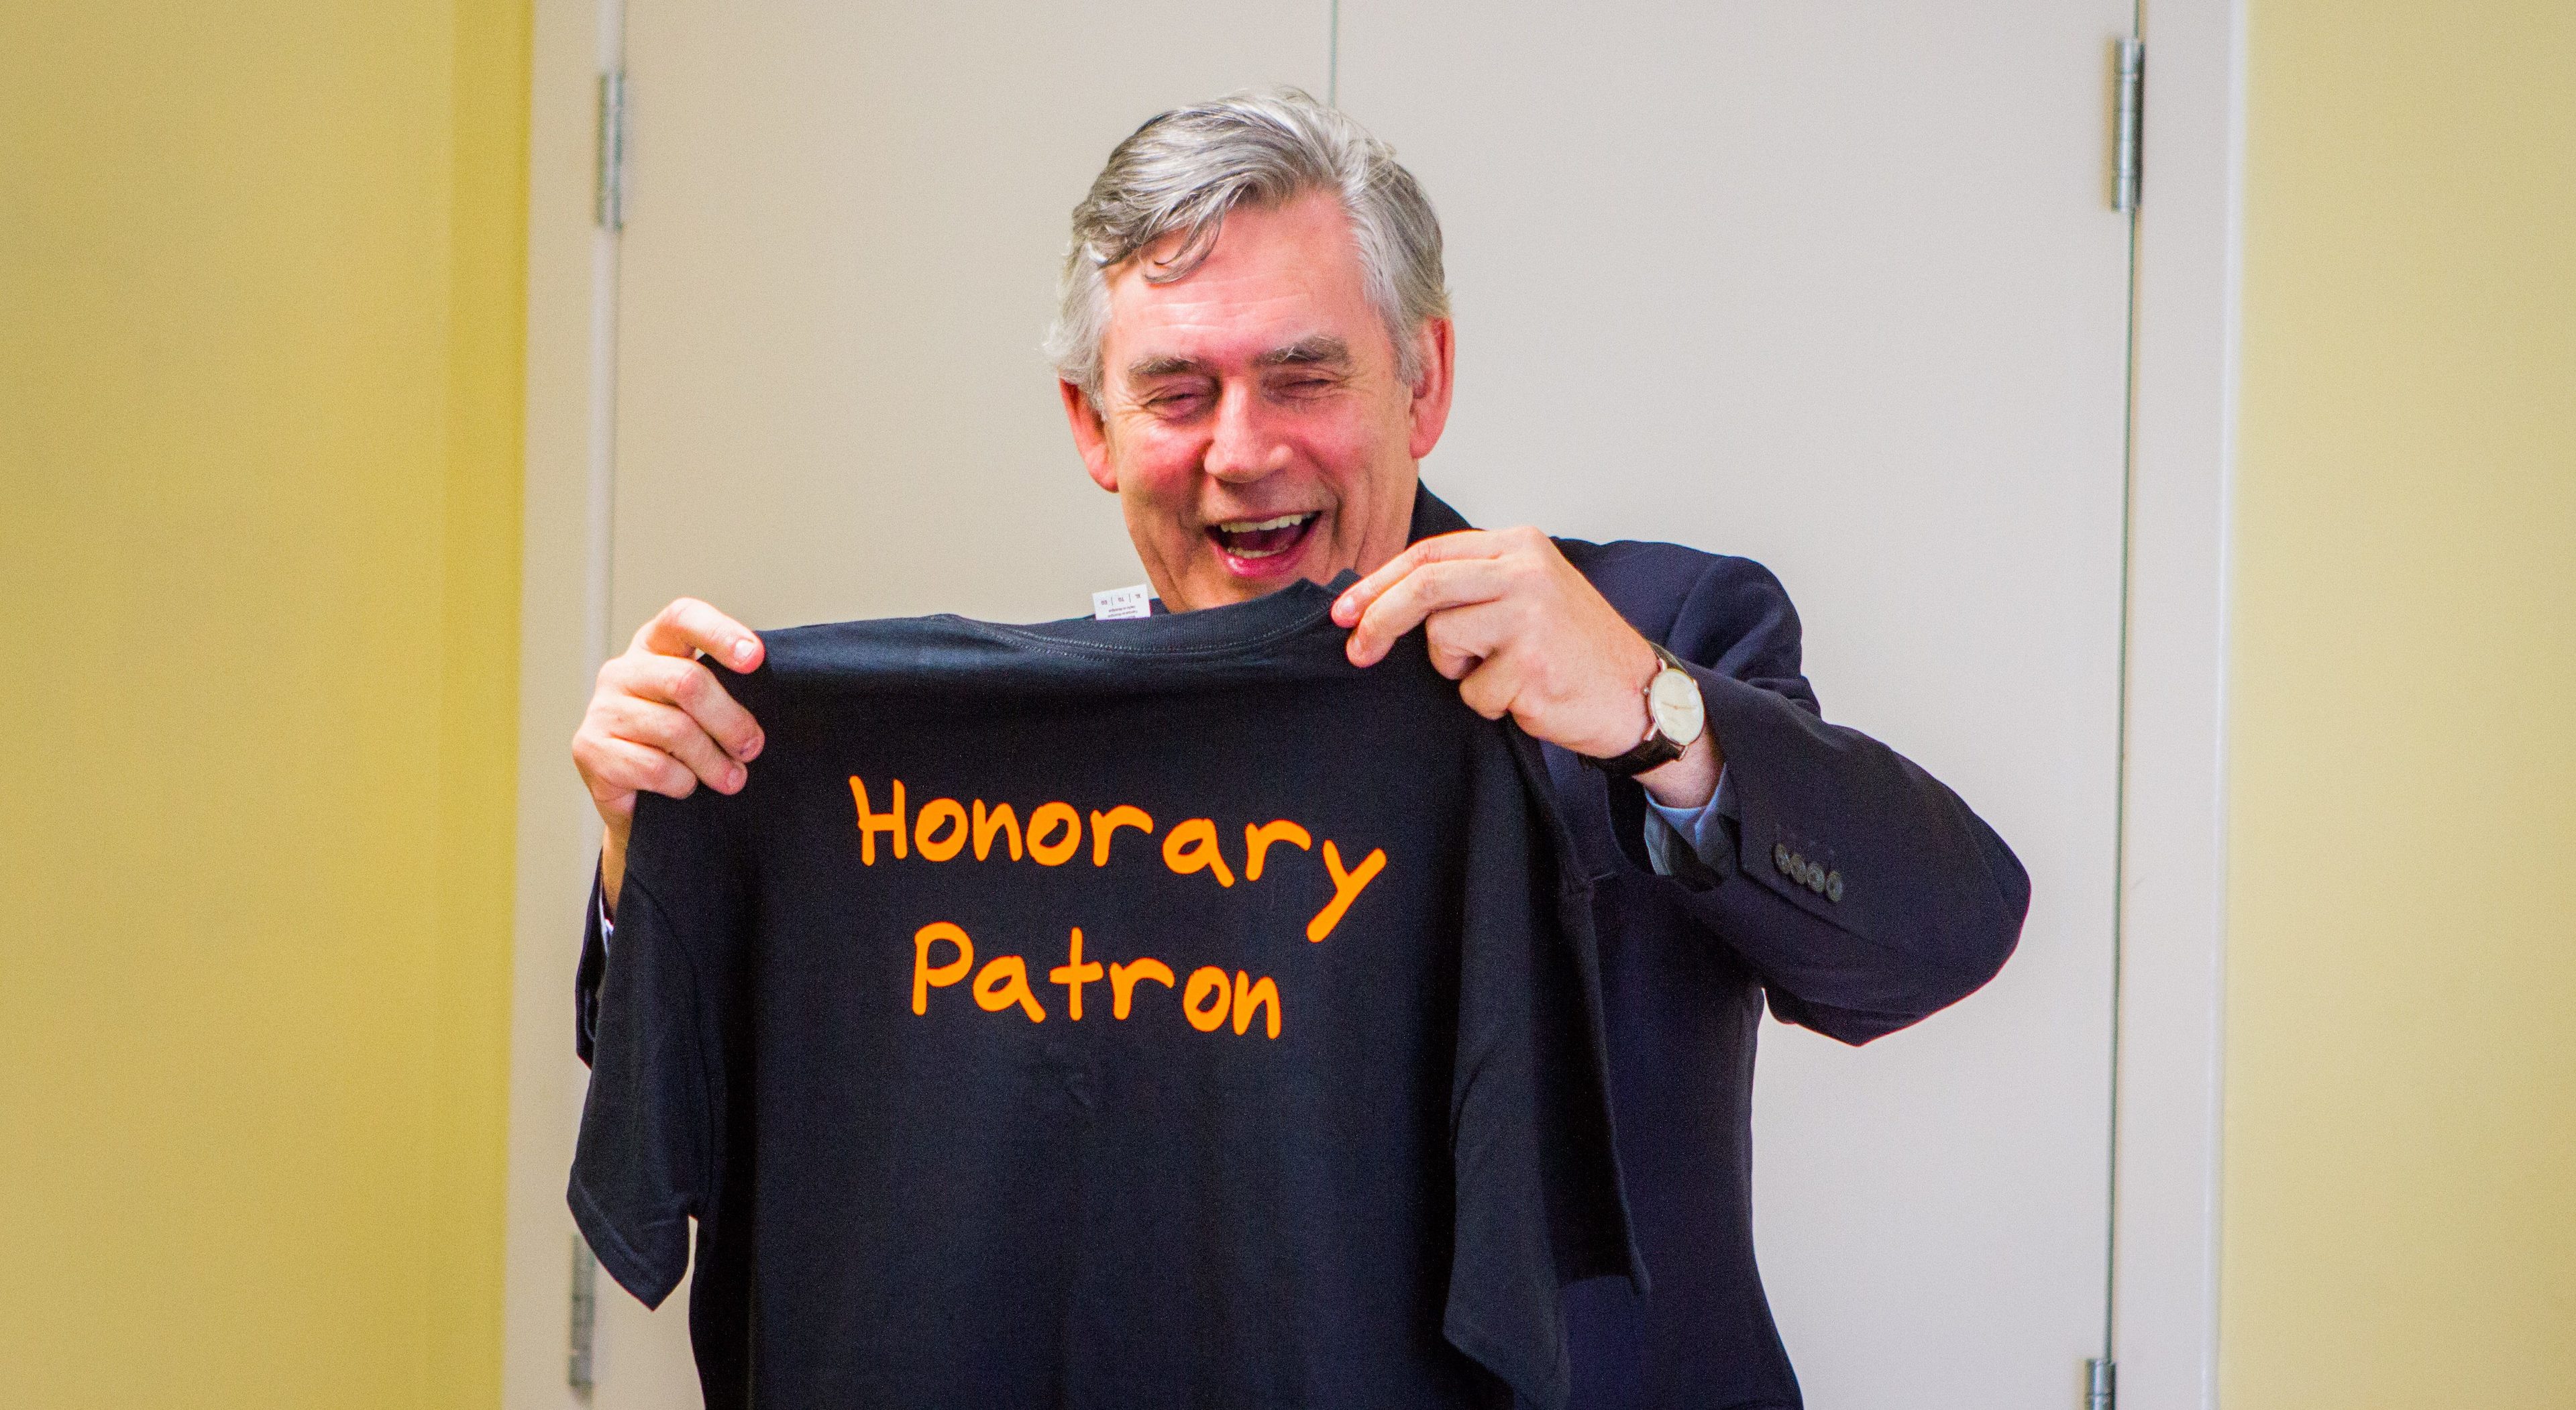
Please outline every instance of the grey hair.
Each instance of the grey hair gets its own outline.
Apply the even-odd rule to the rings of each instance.
[[[1343,114],[1291,86],[1236,94],[1157,115],[1119,144],[1072,215],[1072,238],[1059,285],[1059,307],[1044,346],[1059,376],[1098,402],[1103,378],[1101,347],[1108,319],[1108,272],[1170,235],[1182,234],[1180,247],[1145,270],[1147,282],[1161,284],[1185,278],[1208,257],[1228,212],[1243,204],[1270,209],[1313,191],[1331,191],[1347,213],[1359,253],[1367,296],[1388,329],[1403,382],[1416,382],[1422,371],[1413,335],[1425,321],[1449,314],[1439,222],[1417,180],[1395,160],[1394,150]]]

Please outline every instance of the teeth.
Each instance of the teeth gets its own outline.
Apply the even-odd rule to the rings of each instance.
[[[1261,520],[1246,520],[1221,522],[1216,526],[1220,531],[1230,534],[1255,532],[1290,527],[1313,517],[1313,511],[1288,514]]]

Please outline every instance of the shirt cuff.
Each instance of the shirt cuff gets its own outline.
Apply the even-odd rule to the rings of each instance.
[[[598,901],[598,928],[603,952],[613,940],[614,924],[610,917],[607,903],[603,894]]]
[[[1690,854],[1710,869],[1721,869],[1721,860],[1731,849],[1731,842],[1719,819],[1736,820],[1738,816],[1727,769],[1722,765],[1717,786],[1709,802],[1697,808],[1670,807],[1646,795],[1648,810],[1645,827],[1647,853],[1658,875],[1674,874],[1670,849],[1677,844],[1688,847]]]

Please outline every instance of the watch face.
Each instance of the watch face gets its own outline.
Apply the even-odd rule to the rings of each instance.
[[[1686,746],[1696,741],[1705,726],[1705,704],[1697,682],[1685,672],[1667,667],[1655,676],[1648,689],[1648,706],[1659,732],[1677,744]]]

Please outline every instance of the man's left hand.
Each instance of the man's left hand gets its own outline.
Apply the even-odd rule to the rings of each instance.
[[[1419,540],[1346,591],[1335,603],[1332,619],[1351,630],[1346,650],[1355,666],[1375,665],[1408,630],[1424,625],[1431,663],[1443,676],[1459,682],[1464,703],[1489,720],[1509,715],[1531,736],[1585,756],[1610,759],[1644,739],[1648,720],[1642,689],[1660,666],[1652,648],[1536,528],[1469,530]],[[1722,762],[1711,735],[1704,732],[1681,757],[1637,776],[1657,801],[1676,808],[1702,806],[1713,796]]]

